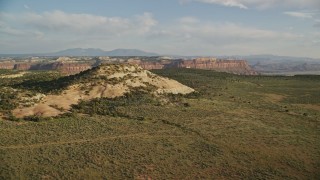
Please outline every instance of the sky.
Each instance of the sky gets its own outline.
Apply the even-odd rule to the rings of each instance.
[[[111,50],[119,48],[136,49],[168,55],[205,56],[270,54],[277,55],[320,58],[320,0],[0,0],[0,53],[41,53],[54,52],[71,48],[99,48],[103,50]]]

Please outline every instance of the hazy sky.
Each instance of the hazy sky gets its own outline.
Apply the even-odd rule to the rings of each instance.
[[[187,55],[235,55],[268,54],[298,56],[304,56],[320,58],[320,0],[0,0],[0,53],[30,53],[53,52],[69,48],[100,48],[104,50],[110,50],[118,48],[132,48],[164,54]]]

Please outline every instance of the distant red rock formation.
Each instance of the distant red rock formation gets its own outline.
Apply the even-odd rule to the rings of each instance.
[[[15,64],[13,69],[18,70],[25,70],[23,71],[27,70],[30,70],[32,65],[31,63],[17,63],[19,64]]]
[[[243,60],[218,60],[215,58],[196,58],[198,59],[190,60],[176,60],[168,61],[170,60],[156,61],[151,61],[131,60],[127,62],[130,64],[136,64],[147,70],[156,69],[177,68],[182,68],[203,69],[212,70],[237,74],[252,75],[257,75],[258,73],[253,70],[248,64],[247,61]]]
[[[57,71],[58,70],[64,74],[69,74],[67,75],[76,74],[78,73],[92,68],[91,64],[85,63],[59,63],[57,67]]]
[[[180,68],[204,69],[232,73],[236,74],[251,75],[257,75],[258,73],[253,70],[248,64],[246,60],[221,60],[214,58],[196,58],[198,59],[188,60],[179,59],[177,60],[168,60],[148,61],[144,61],[137,59],[130,59],[126,61],[126,63],[139,65],[143,68],[148,70],[155,69]],[[66,62],[52,62],[50,63],[0,63],[0,69],[6,69],[29,70],[57,70],[63,73],[68,75],[75,74],[91,68],[96,65],[88,63]],[[112,63],[123,63],[123,60],[109,62]]]
[[[178,68],[185,68],[202,69],[215,70],[217,71],[228,72],[236,74],[256,75],[257,73],[248,65],[247,61],[243,60],[219,60],[211,58],[197,58],[199,59],[189,60],[183,60],[178,63]]]
[[[4,63],[0,63],[0,69],[13,69],[15,64],[15,63],[6,62]]]
[[[57,70],[64,74],[69,74],[67,75],[76,74],[82,71],[92,68],[91,64],[85,63],[69,63],[59,62],[55,62],[53,63],[0,63],[0,69],[7,69],[24,70],[22,71],[31,70]]]

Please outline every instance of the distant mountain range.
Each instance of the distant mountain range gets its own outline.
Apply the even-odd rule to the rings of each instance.
[[[20,57],[25,56],[159,56],[159,54],[150,52],[146,52],[141,50],[135,49],[117,49],[109,51],[105,51],[101,49],[91,48],[83,49],[85,48],[71,48],[73,49],[68,49],[56,52],[50,53],[42,53],[22,54],[0,54],[0,56],[6,57],[11,56],[16,56]]]
[[[100,49],[90,48],[86,49],[80,48],[75,48],[73,49],[69,49],[53,53],[49,53],[46,55],[55,56],[159,56],[159,54],[148,52],[136,49],[117,49],[110,51],[105,51]]]
[[[180,58],[191,59],[196,58],[202,56],[194,56],[172,55],[167,55],[150,52],[145,51],[137,49],[118,49],[107,51],[101,49],[95,48],[72,48],[56,52],[50,53],[41,53],[19,54],[0,54],[0,57],[7,57],[14,56],[18,57],[29,56],[169,56],[173,58]],[[247,60],[250,65],[254,65],[258,63],[268,64],[273,63],[279,63],[286,62],[284,63],[301,62],[314,62],[319,63],[320,59],[304,57],[279,56],[276,55],[263,54],[265,55],[255,55],[241,56],[237,55],[233,56],[214,56],[222,59],[236,59]]]

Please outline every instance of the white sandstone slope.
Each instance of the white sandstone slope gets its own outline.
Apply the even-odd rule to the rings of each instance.
[[[40,102],[29,107],[20,107],[11,112],[17,117],[23,117],[33,115],[37,115],[46,117],[55,116],[66,112],[71,108],[71,104],[77,104],[79,100],[89,100],[95,98],[105,97],[112,98],[122,96],[126,93],[136,90],[146,91],[153,94],[187,94],[195,91],[193,89],[174,80],[159,76],[141,68],[140,66],[122,64],[120,65],[102,65],[91,70],[90,75],[85,77],[85,81],[80,83],[76,82],[58,95],[48,95],[42,98]]]

